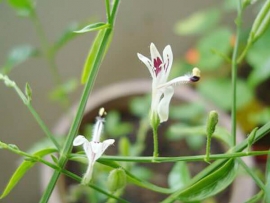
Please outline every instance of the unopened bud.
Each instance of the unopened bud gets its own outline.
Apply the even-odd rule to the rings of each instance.
[[[126,184],[126,175],[125,171],[121,168],[117,168],[119,169],[115,169],[111,171],[108,177],[108,187],[109,191],[114,192],[115,192],[120,189],[123,188]]]
[[[215,131],[216,126],[218,122],[218,113],[215,111],[211,111],[209,114],[207,123],[206,130],[207,136],[210,136],[208,135],[212,136],[212,135]]]
[[[25,93],[29,102],[32,100],[32,90],[29,84],[27,83],[26,82],[25,89]]]

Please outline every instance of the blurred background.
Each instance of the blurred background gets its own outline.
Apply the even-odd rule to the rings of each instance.
[[[160,51],[169,43],[172,47],[175,60],[190,56],[189,60],[196,59],[189,50],[196,45],[198,36],[194,35],[178,36],[176,26],[179,21],[185,19],[195,12],[204,10],[214,7],[219,8],[221,13],[225,1],[205,0],[196,0],[186,1],[172,0],[168,1],[160,0],[123,0],[120,4],[115,26],[115,31],[111,45],[99,72],[95,85],[94,90],[117,82],[140,78],[150,78],[149,72],[137,58],[137,52],[141,53],[146,56],[150,56],[149,49],[150,42],[154,42]],[[96,0],[91,1],[83,0],[78,1],[49,0],[45,1],[36,1],[36,11],[47,40],[51,43],[55,42],[69,26],[73,25],[73,29],[78,30],[80,26],[76,27],[76,23],[83,25],[92,22],[106,21],[106,15],[104,1]],[[30,83],[33,93],[33,106],[47,125],[52,129],[66,109],[51,99],[55,83],[46,60],[40,57],[32,57],[28,60],[18,65],[9,72],[9,76],[23,90],[26,82]],[[45,137],[30,113],[13,89],[6,87],[2,81],[0,87],[0,140],[6,143],[16,144],[21,150],[27,150],[36,142]],[[15,10],[5,1],[1,1],[0,6],[0,65],[4,67],[10,52],[19,46],[24,46],[40,47],[41,43],[33,22],[28,17],[19,17]],[[96,32],[75,35],[73,39],[60,49],[56,56],[56,62],[62,81],[66,82],[75,79],[79,81],[86,56]],[[10,203],[19,203],[23,202],[32,203],[38,202],[41,195],[39,177],[38,164],[26,174],[9,196],[0,201]],[[0,191],[2,192],[20,160],[18,156],[5,150],[1,150],[0,157]],[[235,9],[231,9],[218,22],[218,26],[225,25],[234,30],[234,19],[236,15]],[[72,105],[79,100],[82,88],[80,84],[69,96]],[[250,15],[244,16],[244,24],[249,25],[254,16],[254,12],[245,12]],[[187,52],[192,54],[187,56]]]

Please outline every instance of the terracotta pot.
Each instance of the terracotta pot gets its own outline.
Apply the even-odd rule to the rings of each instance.
[[[151,80],[136,80],[115,84],[101,89],[95,92],[90,96],[89,101],[86,107],[84,120],[88,118],[94,118],[97,114],[99,107],[105,107],[107,111],[114,109],[125,108],[123,104],[128,103],[128,97],[142,95],[151,92]],[[175,88],[174,100],[185,102],[196,102],[201,103],[206,107],[206,111],[215,110],[219,111],[219,125],[224,127],[230,130],[231,121],[229,116],[210,103],[205,99],[204,99],[195,91],[188,86],[182,85]],[[252,179],[246,175],[241,175],[236,178],[232,185],[230,199],[228,202],[235,203],[244,202],[255,194],[256,187]],[[65,188],[63,179],[62,175],[50,199],[49,203],[64,203],[64,194]],[[61,135],[67,134],[72,120],[71,116],[64,116],[55,127],[54,134]],[[41,170],[42,191],[45,189],[52,175],[53,171],[48,167],[42,165]],[[245,157],[243,159],[250,168],[254,165],[254,161],[252,157]],[[245,137],[239,129],[237,131],[237,142],[241,142]],[[74,107],[72,113],[74,115],[77,107]],[[93,122],[93,119],[89,122]]]

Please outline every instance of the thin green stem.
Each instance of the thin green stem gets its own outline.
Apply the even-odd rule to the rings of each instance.
[[[111,18],[110,9],[111,11],[110,4],[110,0],[105,0],[106,7],[107,21],[107,22],[111,23]]]
[[[267,192],[264,184],[258,177],[251,168],[250,169],[242,159],[238,158],[237,160],[240,164],[252,178],[255,182],[260,188],[262,190],[265,192]]]
[[[24,94],[14,81],[11,80],[7,77],[9,76],[5,76],[1,74],[0,75],[0,80],[3,80],[8,87],[12,87],[16,92],[20,98],[27,107],[32,115],[34,117],[38,124],[41,128],[49,140],[51,140],[55,146],[56,146],[58,150],[60,149],[60,145],[59,144],[54,137],[51,132],[40,117],[39,115],[33,107],[31,103],[27,97]]]
[[[35,28],[41,44],[41,48],[44,56],[46,59],[51,70],[52,74],[54,78],[54,81],[56,85],[60,85],[61,83],[60,75],[56,66],[55,62],[55,58],[50,52],[49,42],[48,41],[46,37],[45,32],[40,21],[36,12],[34,11],[32,15],[30,16],[33,18],[31,18]]]
[[[154,126],[153,129],[153,143],[154,147],[153,154],[153,161],[156,161],[156,159],[159,155],[158,150],[158,131],[157,133],[158,129],[158,126]]]
[[[257,156],[270,154],[270,151],[252,151],[248,152],[237,152],[233,153],[217,154],[212,154],[208,157],[210,161],[222,159],[236,158],[238,157],[253,156]],[[130,157],[122,156],[108,156],[104,155],[98,161],[108,160],[112,161],[125,162],[149,163],[152,163],[153,159],[153,157],[149,156],[143,156],[145,157],[139,156],[128,156]],[[191,156],[171,157],[156,157],[155,160],[160,163],[171,162],[185,161],[186,162],[205,161],[205,155],[193,155],[195,156]],[[85,155],[83,154],[71,154],[70,156],[70,160],[79,161],[83,159],[85,163],[87,163],[87,159]]]
[[[211,135],[207,135],[206,151],[205,157],[205,161],[209,163],[210,159],[210,155],[211,143]]]
[[[239,0],[238,3],[238,13],[236,21],[237,30],[236,33],[236,40],[233,52],[232,59],[232,101],[231,115],[232,119],[232,124],[231,122],[232,127],[231,132],[233,141],[232,139],[233,146],[237,145],[236,144],[236,109],[237,91],[237,59],[239,44],[239,40],[241,32],[242,16],[242,10],[241,1]]]
[[[56,52],[53,50],[52,50],[46,37],[46,35],[42,25],[40,21],[36,12],[34,10],[33,13],[31,16],[32,21],[36,30],[41,46],[42,53],[46,60],[49,68],[53,77],[54,83],[56,86],[60,86],[62,84],[62,80],[60,76],[60,74],[57,67],[55,57],[56,59]],[[63,91],[63,102],[68,105],[65,107],[68,107],[70,103],[67,93]]]
[[[25,157],[33,162],[39,162],[50,167],[51,168],[58,171],[75,180],[78,182],[81,182],[81,177],[80,177],[73,173],[67,170],[63,169],[62,169],[58,166],[48,161],[41,158],[42,157],[32,155],[20,150],[20,149],[13,145],[11,145],[4,143],[0,141],[0,147],[4,149],[8,150],[21,156]],[[108,193],[100,188],[92,184],[89,184],[88,186],[109,197],[115,199],[120,202],[126,203],[127,201]],[[57,152],[57,150],[55,149],[47,149],[52,153]]]
[[[72,124],[65,143],[63,148],[60,154],[59,163],[59,167],[63,169],[68,159],[68,155],[70,154],[72,147],[72,143],[76,135],[83,116],[84,110],[91,91],[101,63],[102,58],[106,49],[107,41],[108,43],[112,30],[113,26],[113,22],[108,30],[107,28],[105,34],[101,43],[100,48],[96,57],[96,59],[94,63],[92,71],[90,73],[88,78],[84,89],[82,95],[77,112]],[[49,199],[57,181],[60,175],[60,171],[55,171],[40,201],[40,203],[44,203],[48,202]],[[117,9],[119,4],[119,0],[116,0],[113,5],[113,10],[115,13]],[[113,17],[113,21],[115,20]]]

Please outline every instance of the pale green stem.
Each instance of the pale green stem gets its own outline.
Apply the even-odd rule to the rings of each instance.
[[[237,159],[238,161],[241,165],[252,178],[260,188],[262,190],[265,192],[267,192],[264,184],[258,177],[254,172],[252,169],[250,169],[242,159],[239,158]],[[269,151],[268,155],[270,153]]]
[[[103,56],[113,28],[113,22],[111,22],[111,27],[112,28],[106,29],[104,37],[101,43],[101,45],[95,61],[93,67],[92,71],[90,73],[83,91],[77,112],[69,131],[66,141],[62,150],[60,154],[59,161],[59,167],[63,169],[68,159],[68,155],[70,154],[72,148],[72,144],[74,139],[76,135],[82,119],[85,107],[91,91],[100,66],[101,62]],[[49,199],[58,179],[60,175],[60,171],[55,171],[40,201],[40,203],[44,203],[48,202]],[[113,5],[111,13],[111,17],[114,22],[115,18],[117,9],[119,4],[119,0],[115,0]]]
[[[238,13],[236,21],[237,30],[236,33],[236,40],[233,52],[232,59],[232,102],[231,115],[232,119],[231,123],[232,127],[231,131],[233,142],[232,141],[234,147],[236,144],[236,126],[237,122],[236,117],[236,109],[237,91],[237,59],[239,44],[239,40],[241,32],[242,16],[242,9],[241,2],[242,1],[238,0]]]
[[[0,74],[1,78],[0,79],[4,80],[5,83],[9,83],[10,84],[6,86],[12,87],[16,92],[20,98],[27,107],[32,115],[35,119],[45,134],[49,140],[51,140],[53,143],[58,149],[59,151],[60,147],[58,143],[54,137],[51,132],[40,117],[39,115],[35,110],[32,105],[30,101],[24,94],[14,81],[10,80],[7,76],[2,76],[4,75]]]

